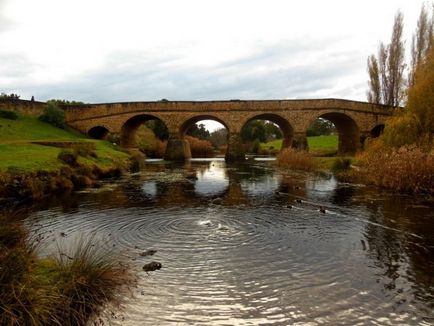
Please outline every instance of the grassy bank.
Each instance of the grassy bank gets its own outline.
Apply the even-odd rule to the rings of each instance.
[[[18,120],[0,119],[0,198],[34,199],[54,191],[67,191],[84,186],[91,186],[99,178],[118,174],[123,170],[128,168],[130,163],[130,156],[106,141],[93,140],[75,131],[66,129],[60,129],[41,121],[34,117],[18,116]],[[74,157],[73,161],[67,161],[60,159],[66,151]]]
[[[327,136],[319,136],[307,137],[309,149],[314,155],[325,155],[337,152],[338,144],[338,135],[329,135]],[[270,142],[260,144],[260,148],[270,150],[268,149],[273,149],[280,150],[282,146],[282,139],[278,139]]]
[[[127,265],[112,253],[99,249],[89,241],[80,240],[72,249],[67,251],[62,249],[52,256],[41,258],[37,256],[35,241],[29,240],[29,235],[19,220],[15,217],[0,215],[0,325],[86,325],[90,319],[97,317],[108,304],[120,304],[123,297],[130,287],[134,285],[135,280]]]

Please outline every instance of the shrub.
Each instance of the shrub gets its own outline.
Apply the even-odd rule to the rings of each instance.
[[[316,164],[312,157],[307,151],[294,149],[295,148],[284,148],[278,155],[276,160],[276,164],[280,167],[288,168],[298,170],[312,171],[316,168]]]
[[[213,147],[210,141],[205,140],[201,140],[197,138],[190,136],[185,136],[185,140],[189,141],[192,157],[212,157],[214,156],[214,152]]]
[[[80,143],[73,144],[72,147],[74,151],[74,153],[78,156],[87,157],[91,156],[96,158],[97,156],[96,151],[95,153],[96,148],[95,144],[91,142],[78,142]]]
[[[348,171],[351,167],[351,160],[347,158],[338,158],[336,159],[335,159],[332,165],[331,169],[333,173],[337,173],[345,171]]]
[[[6,110],[0,110],[0,118],[2,118],[12,120],[16,120],[18,119],[18,115],[15,112]]]
[[[399,147],[417,142],[420,134],[420,129],[417,121],[414,116],[407,113],[396,116],[390,119],[386,125],[383,133],[382,138],[386,146],[392,147],[399,148]]]
[[[57,157],[59,160],[71,166],[75,165],[77,162],[77,160],[78,156],[76,152],[71,149],[64,149],[60,151]]]
[[[58,104],[54,102],[47,102],[47,105],[45,109],[44,108],[44,112],[40,117],[39,115],[39,120],[50,124],[54,126],[62,129],[66,129],[65,114],[63,110],[59,108]]]
[[[415,145],[406,145],[399,148],[389,148],[380,140],[371,144],[367,151],[358,156],[360,168],[354,176],[355,178],[359,178],[371,184],[399,191],[405,191],[417,193],[434,193],[434,150],[427,152]]]

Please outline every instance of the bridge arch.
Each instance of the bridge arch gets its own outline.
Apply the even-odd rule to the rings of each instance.
[[[360,147],[360,129],[354,118],[347,114],[348,113],[336,112],[331,111],[331,112],[322,113],[310,122],[309,126],[316,120],[319,118],[322,118],[331,122],[334,124],[338,133],[338,154],[342,155],[345,154],[354,154]]]
[[[121,128],[120,137],[120,145],[125,148],[137,148],[136,137],[136,132],[139,127],[146,122],[152,120],[158,120],[162,122],[162,123],[166,125],[162,119],[155,115],[147,114],[140,114],[132,117],[125,121]]]
[[[383,132],[385,127],[385,124],[377,124],[377,125],[373,127],[370,131],[370,137],[372,138],[376,138],[380,136]]]
[[[185,136],[190,127],[191,127],[196,123],[203,120],[212,120],[221,123],[227,130],[229,135],[230,129],[228,123],[221,119],[213,115],[205,114],[199,114],[201,115],[196,115],[185,120],[181,125],[178,132],[181,139]]]
[[[109,133],[109,131],[106,127],[102,126],[97,126],[90,128],[87,133],[91,138],[98,139],[106,139]]]
[[[266,120],[271,122],[277,125],[280,129],[283,135],[282,149],[291,146],[293,141],[294,133],[294,129],[290,123],[287,119],[278,114],[272,113],[263,113],[265,114],[260,114],[249,117],[242,125],[240,131],[250,122],[256,120]]]

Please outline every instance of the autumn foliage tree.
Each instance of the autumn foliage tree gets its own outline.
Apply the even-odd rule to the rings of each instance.
[[[417,120],[421,133],[429,136],[431,142],[434,132],[434,47],[431,47],[423,61],[419,63],[415,72],[415,81],[413,86],[409,90],[407,107],[409,112],[414,115]]]

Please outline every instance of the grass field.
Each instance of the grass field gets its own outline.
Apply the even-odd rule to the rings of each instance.
[[[337,151],[338,143],[338,135],[329,135],[327,136],[321,136],[307,137],[308,142],[309,150],[315,153],[322,154],[330,153]],[[266,143],[261,143],[261,148],[269,149],[271,147],[280,150],[282,145],[282,139],[276,140]]]
[[[128,159],[128,154],[117,150],[109,142],[90,139],[76,131],[59,129],[49,124],[39,121],[36,117],[19,116],[18,120],[11,120],[0,118],[0,171],[15,170],[26,172],[44,171],[49,172],[58,170],[63,164],[56,157],[62,149],[57,147],[32,144],[33,141],[58,141],[93,142],[95,145],[97,157],[84,158],[80,157],[80,163],[86,165],[98,164],[101,167],[109,167],[116,161],[124,161]]]

